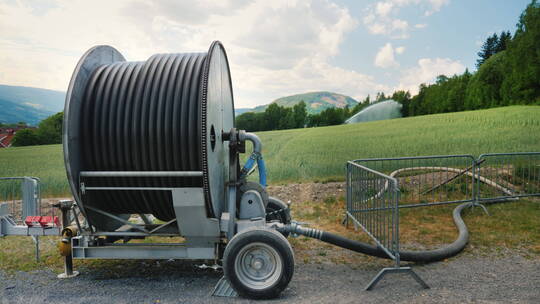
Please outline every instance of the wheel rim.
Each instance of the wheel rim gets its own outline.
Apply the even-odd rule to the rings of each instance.
[[[243,247],[235,259],[235,271],[240,281],[246,286],[252,289],[264,289],[272,286],[280,279],[282,272],[282,260],[278,252],[272,247],[266,244],[257,242],[249,244]]]

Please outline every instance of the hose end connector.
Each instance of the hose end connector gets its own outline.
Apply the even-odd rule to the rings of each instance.
[[[320,240],[321,240],[323,233],[323,231],[316,229],[304,227],[303,228],[302,224],[307,225],[306,223],[301,223],[296,221],[292,221],[290,224],[282,226],[283,227],[278,227],[277,230],[281,232],[286,232],[290,233],[293,237],[297,237],[301,235],[304,236],[314,238]]]

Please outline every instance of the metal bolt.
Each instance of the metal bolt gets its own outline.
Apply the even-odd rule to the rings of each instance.
[[[259,270],[261,269],[263,265],[262,260],[261,262],[258,258],[257,261],[256,259],[254,263],[253,261],[253,268],[257,269],[255,270]]]

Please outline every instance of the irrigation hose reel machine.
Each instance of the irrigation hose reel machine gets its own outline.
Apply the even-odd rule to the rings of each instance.
[[[232,86],[226,53],[220,42],[214,42],[207,53],[157,54],[142,62],[129,62],[111,46],[96,46],[86,52],[77,65],[69,85],[64,112],[63,143],[66,171],[75,203],[62,206],[64,222],[62,253],[66,258],[66,271],[63,276],[73,276],[72,259],[205,259],[222,260],[226,279],[220,280],[243,296],[254,298],[270,298],[279,295],[292,278],[294,267],[293,251],[286,238],[287,232],[275,229],[290,224],[288,205],[265,193],[266,173],[261,151],[262,145],[257,135],[234,129],[234,110]],[[154,243],[131,241],[155,236],[160,237],[183,237],[185,241]],[[239,163],[239,153],[245,153],[245,141],[252,141],[253,151],[242,169]],[[247,181],[248,174],[257,164],[259,173],[259,183]]]
[[[110,46],[96,46],[85,53],[77,65],[69,85],[64,112],[63,140],[65,164],[69,182],[75,202],[65,201],[58,204],[62,214],[62,243],[60,250],[65,259],[65,272],[58,277],[75,277],[72,259],[197,259],[222,261],[224,276],[215,287],[214,295],[229,296],[236,294],[251,298],[275,298],[288,286],[294,271],[293,251],[286,237],[302,235],[357,252],[383,258],[392,258],[383,248],[315,229],[303,227],[291,219],[288,205],[266,193],[266,170],[262,155],[262,143],[256,135],[234,128],[234,110],[231,80],[226,53],[221,43],[214,42],[207,53],[157,54],[142,62],[127,62],[119,52]],[[453,218],[460,235],[454,242],[442,248],[425,251],[399,251],[400,260],[426,263],[446,259],[462,251],[468,242],[468,232],[460,213],[474,203],[463,203],[454,210]],[[242,168],[239,163],[239,153],[245,153],[245,141],[252,141],[253,151]],[[407,266],[390,270],[408,273],[426,289],[428,285]],[[247,181],[248,174],[258,167],[259,183]],[[170,242],[157,242],[154,237],[183,237]],[[151,237],[146,243],[136,241]]]

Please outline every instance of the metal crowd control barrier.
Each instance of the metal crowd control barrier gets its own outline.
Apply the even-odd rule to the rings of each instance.
[[[477,184],[478,194],[477,201],[481,202],[497,200],[511,200],[521,197],[536,196],[540,196],[540,152],[526,152],[522,153],[507,153],[485,154],[480,156],[478,162],[482,162],[477,174],[491,182],[482,182],[477,178]]]
[[[409,267],[400,267],[399,244],[399,190],[397,180],[394,178],[353,162],[347,162],[347,220],[350,218],[356,226],[361,227],[390,258],[395,262],[394,267],[383,268],[366,287],[366,290],[371,290],[387,273],[406,273],[410,275],[425,288],[428,288],[427,284]]]
[[[448,155],[444,156],[430,156],[363,159],[353,161],[354,163],[361,164],[369,168],[388,175],[396,179],[398,183],[400,191],[400,208],[418,207],[422,206],[437,205],[471,202],[475,200],[476,190],[474,186],[474,175],[477,163],[472,155]]]
[[[540,152],[521,152],[519,153],[507,153],[485,154],[476,159],[471,155],[456,155],[361,159],[347,162],[347,202],[346,223],[350,220],[357,226],[361,227],[395,262],[395,266],[391,268],[384,268],[368,285],[366,289],[371,289],[387,272],[407,272],[423,286],[428,287],[412,270],[400,266],[399,254],[400,250],[399,235],[399,208],[406,208],[471,202],[487,211],[481,203],[497,201],[513,201],[523,197],[540,196]]]
[[[3,235],[3,229],[8,230],[3,225],[9,222],[10,226],[23,224],[25,219],[29,216],[37,216],[41,214],[41,194],[40,179],[36,177],[0,177],[0,236]],[[36,247],[36,261],[40,261],[40,241],[38,235],[31,235]]]
[[[17,222],[22,223],[27,216],[35,216],[41,214],[41,203],[40,182],[39,178],[33,177],[0,177],[0,204],[4,204]]]

